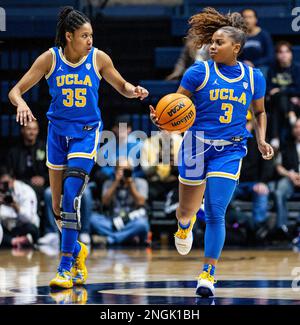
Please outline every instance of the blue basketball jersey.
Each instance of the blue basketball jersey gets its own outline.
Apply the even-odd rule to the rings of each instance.
[[[182,79],[181,86],[193,94],[193,99],[196,109],[196,118],[191,130],[195,130],[204,131],[205,138],[210,139],[221,139],[231,141],[242,141],[251,136],[246,127],[246,117],[250,104],[253,99],[259,99],[265,95],[265,80],[260,70],[252,68],[240,62],[234,66],[227,66],[222,64],[218,64],[212,60],[207,61],[197,61],[187,70]]]
[[[47,117],[52,125],[56,133],[63,136],[78,138],[86,137],[87,132],[99,126],[101,119],[100,109],[98,107],[98,93],[101,77],[96,66],[96,48],[93,48],[87,56],[83,57],[81,61],[76,64],[67,61],[62,52],[61,48],[54,47],[50,49],[53,56],[53,63],[50,71],[46,77],[49,87],[50,94],[52,98],[50,107],[47,113]]]

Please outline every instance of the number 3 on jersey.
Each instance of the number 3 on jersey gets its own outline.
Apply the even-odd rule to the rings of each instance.
[[[66,95],[66,99],[63,100],[63,105],[67,107],[71,107],[74,106],[74,102],[75,102],[75,106],[78,107],[82,107],[86,106],[86,98],[85,96],[87,92],[87,89],[85,88],[76,88],[75,91],[72,89],[68,88],[64,88],[63,90],[62,88],[62,94],[65,95]],[[75,97],[75,101],[74,101],[74,97]],[[74,95],[75,92],[75,96]]]
[[[232,119],[233,107],[233,105],[229,103],[223,103],[221,107],[221,109],[225,111],[224,114],[219,117],[219,121],[222,123],[230,123]]]

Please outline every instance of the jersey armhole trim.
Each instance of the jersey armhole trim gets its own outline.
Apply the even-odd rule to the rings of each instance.
[[[254,79],[253,72],[253,68],[249,66],[249,69],[250,83],[252,95],[254,95]]]
[[[201,85],[195,90],[198,91],[204,88],[206,85],[210,75],[210,72],[209,67],[207,61],[203,61],[203,62],[205,66],[205,78]]]
[[[49,49],[52,54],[52,63],[51,68],[47,75],[45,75],[45,79],[49,79],[50,75],[51,76],[55,69],[56,63],[56,56],[55,52],[53,48],[51,48]]]
[[[93,67],[96,74],[101,81],[102,77],[99,72],[97,65],[97,53],[98,49],[96,48],[94,48],[92,62],[93,60]]]

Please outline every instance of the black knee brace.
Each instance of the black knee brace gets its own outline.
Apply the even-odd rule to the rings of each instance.
[[[65,228],[72,229],[80,231],[81,227],[81,225],[80,218],[81,220],[80,211],[81,201],[82,195],[87,184],[89,180],[89,176],[86,172],[86,171],[80,168],[76,168],[72,167],[67,169],[66,170],[64,174],[63,181],[63,188],[65,182],[67,178],[72,177],[74,177],[82,179],[83,181],[82,185],[79,187],[76,195],[74,199],[73,205],[75,212],[67,212],[61,211],[62,227]],[[62,208],[63,194],[62,193],[61,206]]]

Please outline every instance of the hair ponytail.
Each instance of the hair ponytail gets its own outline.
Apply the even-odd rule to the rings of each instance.
[[[203,11],[193,16],[189,19],[189,23],[190,27],[188,33],[188,38],[193,40],[195,46],[199,48],[203,45],[210,44],[213,35],[217,30],[222,29],[229,34],[233,38],[235,42],[240,43],[242,48],[245,42],[246,38],[246,34],[248,29],[244,20],[240,13],[236,12],[226,14],[222,14],[215,9],[211,7],[203,8]]]
[[[67,6],[62,8],[58,16],[58,19],[56,31],[55,45],[58,47],[62,47],[62,48],[66,46],[66,42],[65,33],[68,32],[73,32],[84,24],[86,23],[90,23],[89,19],[86,15],[70,6]]]

